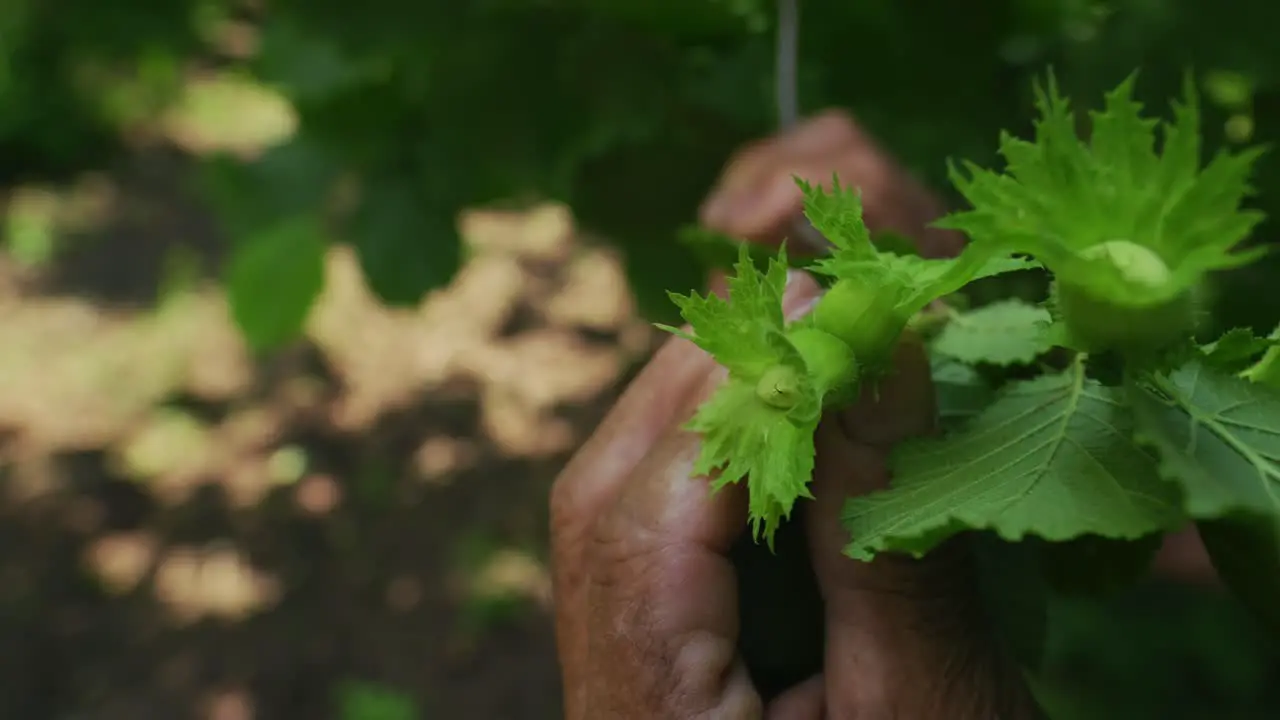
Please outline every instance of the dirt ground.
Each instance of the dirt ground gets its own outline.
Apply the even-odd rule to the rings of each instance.
[[[33,719],[400,720],[410,697],[422,718],[539,720],[558,717],[558,689],[546,603],[544,496],[557,469],[606,408],[624,376],[651,347],[653,332],[633,314],[620,264],[608,251],[578,243],[564,208],[465,217],[464,233],[475,253],[452,286],[427,298],[418,309],[388,310],[371,299],[351,254],[338,247],[330,258],[327,290],[309,320],[306,341],[268,360],[253,360],[242,345],[214,282],[187,282],[152,302],[175,246],[216,261],[220,240],[203,210],[180,190],[181,165],[170,152],[131,158],[117,173],[89,178],[69,199],[10,192],[9,205],[44,207],[82,235],[55,264],[33,271],[0,257],[0,645],[0,717]]]

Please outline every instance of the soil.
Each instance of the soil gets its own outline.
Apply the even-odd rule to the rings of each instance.
[[[36,271],[0,258],[0,539],[0,717],[105,720],[147,718],[392,720],[407,697],[423,718],[539,720],[558,717],[559,688],[547,608],[545,497],[557,470],[606,409],[625,374],[650,348],[654,335],[635,317],[617,258],[576,239],[567,211],[557,207],[465,217],[464,232],[474,254],[453,284],[411,309],[387,309],[366,292],[351,252],[334,248],[325,294],[312,314],[304,341],[266,359],[250,357],[238,336],[214,281],[224,243],[211,217],[182,187],[184,160],[173,152],[142,152],[109,174],[86,179],[75,201],[59,200],[60,257]],[[177,285],[165,273],[177,247],[206,271]]]

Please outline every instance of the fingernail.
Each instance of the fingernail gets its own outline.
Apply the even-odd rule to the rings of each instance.
[[[788,271],[786,288],[783,299],[783,308],[784,316],[789,320],[794,320],[809,313],[822,295],[822,290],[816,281],[806,271],[793,269]]]

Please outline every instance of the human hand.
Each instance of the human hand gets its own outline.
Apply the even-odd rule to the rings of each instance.
[[[918,344],[906,340],[899,349],[896,370],[883,380],[874,403],[869,396],[850,411],[824,421],[818,433],[813,495],[802,522],[826,616],[822,672],[783,692],[766,707],[739,653],[738,577],[727,552],[746,530],[746,488],[732,485],[712,495],[707,480],[691,475],[698,439],[680,427],[723,378],[723,372],[708,355],[683,339],[672,338],[663,346],[556,481],[551,502],[556,625],[568,720],[615,720],[667,718],[770,718],[774,720],[881,717],[973,719],[1032,717],[1032,709],[1015,667],[1004,659],[982,621],[963,545],[950,544],[920,561],[885,556],[871,563],[852,562],[840,553],[846,539],[838,517],[844,498],[884,486],[886,449],[903,438],[930,431],[935,416],[926,360]],[[819,295],[815,283],[802,273],[793,273],[784,306],[790,318],[804,312]]]
[[[786,132],[751,143],[733,155],[701,209],[701,221],[706,227],[754,242],[776,244],[792,232],[793,222],[801,216],[802,198],[793,176],[828,187],[834,172],[843,184],[860,188],[866,222],[873,232],[889,230],[913,240],[925,257],[947,257],[959,253],[966,241],[957,233],[928,226],[946,210],[940,200],[893,159],[849,114],[841,110],[828,110],[807,119]],[[1155,576],[1195,585],[1218,585],[1218,577],[1194,527],[1170,534],[1151,566]],[[711,289],[723,290],[723,276],[712,276]]]
[[[777,243],[790,234],[792,222],[801,216],[801,194],[794,181],[794,175],[828,188],[834,172],[843,185],[853,185],[861,190],[865,219],[872,232],[892,231],[917,241],[920,253],[930,258],[957,254],[963,245],[963,238],[954,232],[928,227],[945,211],[941,202],[871,138],[847,112],[830,109],[807,119],[786,132],[747,145],[732,157],[700,210],[700,220],[708,228],[753,241]]]

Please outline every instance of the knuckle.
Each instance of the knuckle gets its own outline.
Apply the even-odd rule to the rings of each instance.
[[[549,516],[550,532],[554,542],[559,543],[568,538],[580,535],[587,519],[581,494],[571,476],[561,475],[552,485],[549,498]]]
[[[765,138],[752,141],[733,152],[726,166],[726,170],[730,172],[737,169],[757,164],[774,151],[777,143],[775,138]]]
[[[572,516],[575,511],[576,502],[572,488],[565,475],[560,475],[552,484],[549,495],[549,511],[553,527]]]
[[[592,525],[585,538],[584,559],[596,590],[604,594],[607,601],[629,605],[645,595],[645,589],[661,584],[666,559],[665,545],[641,529],[635,528],[612,515]]]
[[[832,108],[823,111],[811,117],[807,124],[807,129],[816,134],[823,134],[834,140],[847,142],[860,138],[862,134],[860,127],[852,114],[841,108]]]

